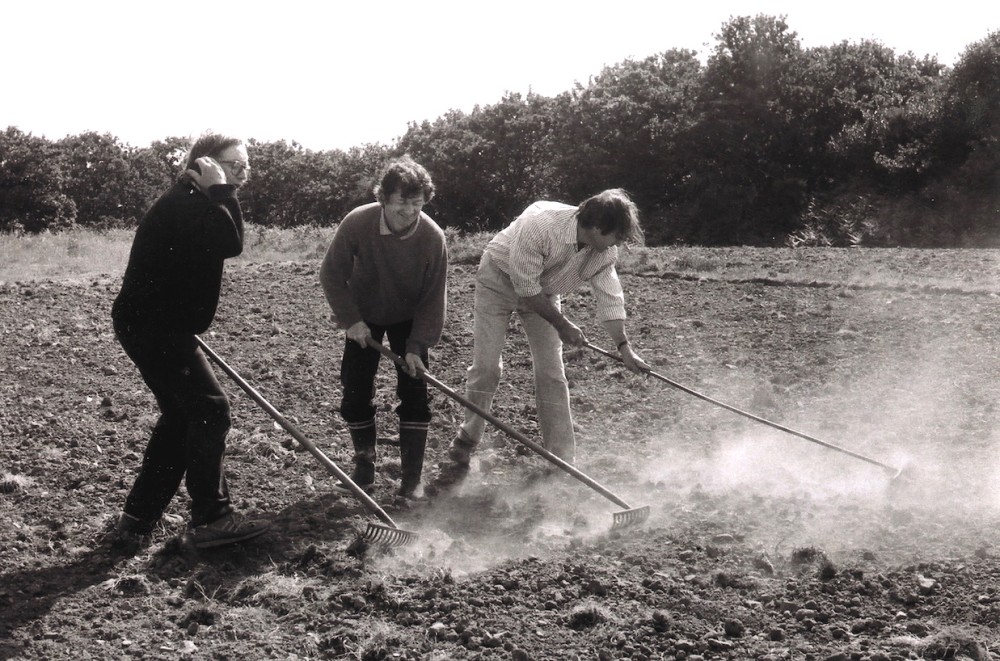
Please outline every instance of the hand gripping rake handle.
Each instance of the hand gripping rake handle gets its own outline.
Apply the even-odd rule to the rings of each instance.
[[[726,404],[685,386],[649,369],[645,373],[664,382],[673,387],[715,405],[747,418],[825,447],[851,456],[879,467],[890,475],[890,479],[894,479],[900,474],[902,470],[860,454],[768,420]],[[588,342],[586,346],[594,351],[612,359],[623,362],[621,357],[615,354]]]
[[[602,485],[542,446],[514,429],[490,413],[456,392],[424,370],[419,376],[425,381],[486,420],[516,440],[575,478],[626,510],[614,513],[613,529],[647,520],[650,511],[648,506],[633,508],[625,501]],[[367,344],[375,349],[401,367],[406,367],[405,361],[379,342],[370,337]]]
[[[369,511],[386,524],[386,527],[370,522],[364,536],[370,541],[395,546],[410,543],[416,539],[416,533],[401,529],[383,509],[343,471],[274,407],[252,386],[245,380],[217,354],[199,337],[195,336],[196,341],[207,356],[214,362],[282,427],[312,453],[327,470],[340,480]]]

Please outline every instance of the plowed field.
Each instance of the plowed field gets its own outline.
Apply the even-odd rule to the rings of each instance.
[[[101,543],[101,534],[119,513],[156,415],[154,401],[112,334],[109,312],[120,276],[0,284],[0,659],[858,659],[987,659],[1000,653],[1000,464],[997,459],[1000,356],[1000,254],[990,251],[663,250],[635,261],[624,277],[633,343],[657,373],[701,394],[865,457],[860,458],[746,418],[651,377],[638,377],[589,349],[566,353],[578,440],[577,467],[631,505],[652,508],[644,526],[610,530],[618,505],[573,478],[545,476],[546,462],[500,431],[490,432],[465,483],[415,510],[393,504],[399,469],[392,372],[386,364],[379,380],[379,483],[374,495],[401,527],[419,534],[417,543],[394,549],[365,548],[357,533],[372,519],[354,500],[330,492],[335,478],[227,378],[234,414],[227,465],[236,505],[271,519],[273,531],[253,543],[201,553],[184,543],[187,497],[182,490],[150,545],[125,553]],[[220,313],[205,340],[341,468],[351,467],[347,432],[337,413],[342,333],[332,326],[313,262],[249,264],[228,264]],[[470,354],[474,264],[452,266],[446,338],[432,351],[431,374],[462,393]],[[515,320],[494,413],[526,436],[538,438],[529,353]],[[433,479],[462,414],[460,405],[434,390],[434,413],[425,473]],[[587,291],[568,297],[563,306],[596,345],[606,346]],[[900,478],[865,458],[902,470]]]

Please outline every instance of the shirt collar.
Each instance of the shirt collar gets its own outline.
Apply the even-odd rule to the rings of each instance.
[[[578,244],[577,233],[578,223],[575,210],[574,210],[567,225],[562,234],[562,241],[567,244],[571,244],[575,246]]]
[[[380,235],[390,235],[395,236],[400,239],[406,239],[412,236],[416,232],[421,220],[421,216],[417,219],[406,233],[402,235],[397,234],[391,230],[387,222],[383,208],[380,213],[379,231]]]

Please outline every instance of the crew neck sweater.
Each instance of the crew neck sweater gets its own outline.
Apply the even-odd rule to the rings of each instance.
[[[412,330],[407,342],[407,352],[419,354],[439,341],[446,313],[447,250],[444,232],[429,216],[421,212],[415,226],[403,235],[382,232],[382,207],[377,202],[353,209],[339,224],[321,267],[320,278],[325,294],[338,325],[345,329],[360,321],[386,326],[413,319]]]

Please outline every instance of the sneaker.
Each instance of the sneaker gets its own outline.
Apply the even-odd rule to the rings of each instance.
[[[404,481],[397,492],[397,497],[412,503],[422,503],[428,501],[428,497],[425,491],[423,483],[419,481],[414,484],[408,484]]]
[[[471,460],[471,456],[475,448],[476,443],[467,437],[464,432],[460,431],[451,444],[448,451],[448,456],[453,462],[462,466],[469,466]]]
[[[464,481],[469,473],[469,466],[453,462],[440,464],[438,475],[427,485],[427,492],[432,496],[436,496],[453,490],[459,487]]]
[[[189,527],[189,531],[192,538],[194,547],[200,549],[217,547],[237,543],[258,537],[268,531],[271,525],[267,522],[256,520],[242,521],[232,512],[208,524]]]
[[[552,465],[546,465],[544,466],[532,467],[525,471],[523,479],[526,486],[542,483],[552,483],[562,481],[562,478],[569,478],[568,474]]]

